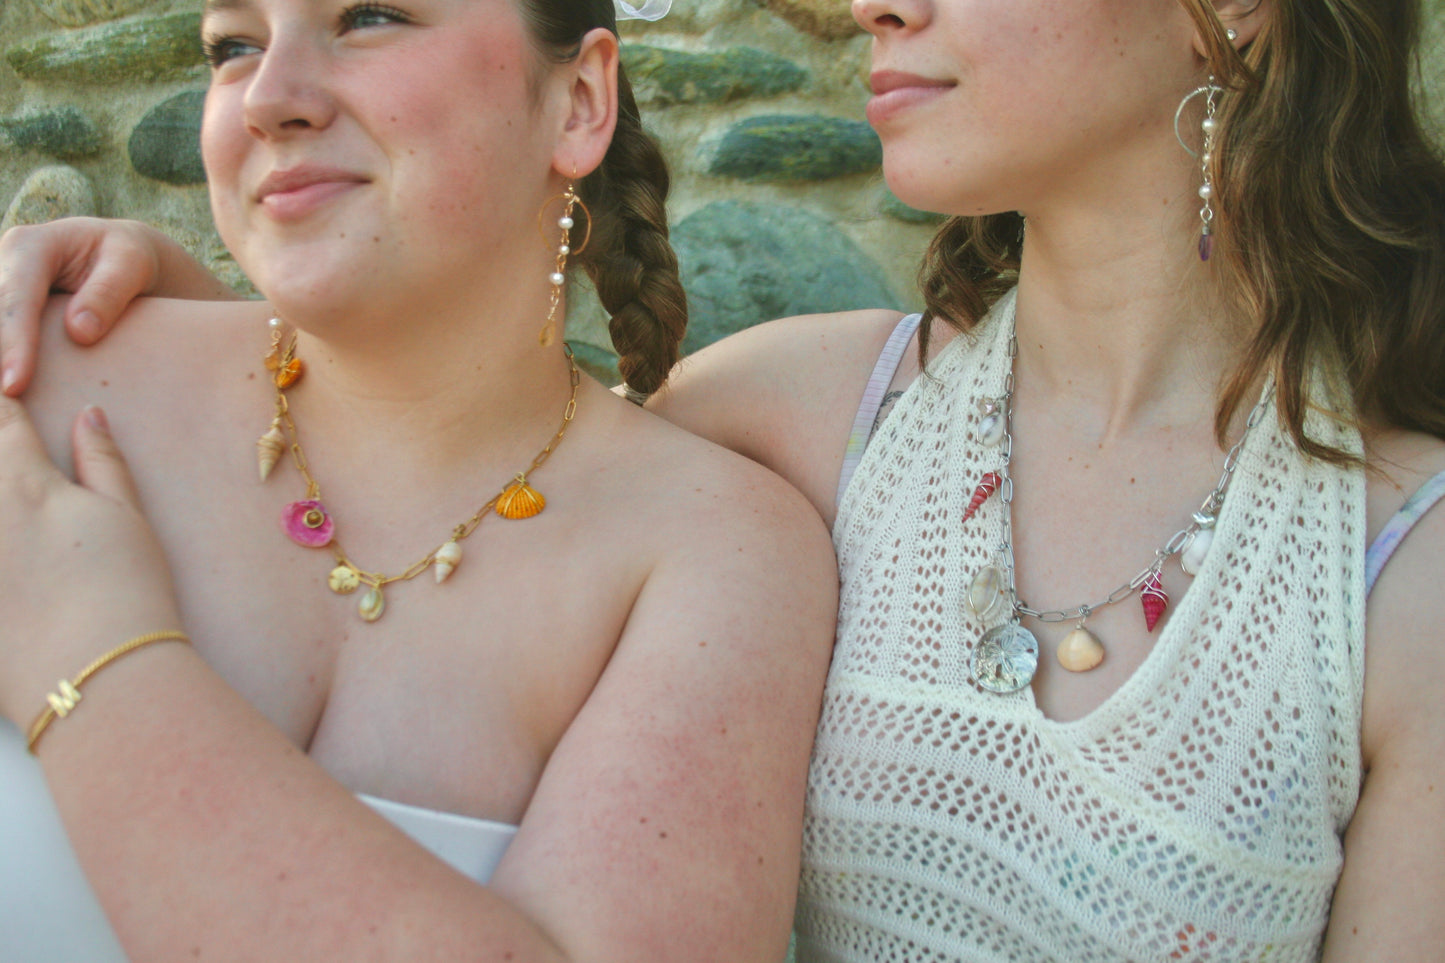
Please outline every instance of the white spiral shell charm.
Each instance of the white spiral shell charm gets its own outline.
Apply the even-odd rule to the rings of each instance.
[[[436,583],[440,584],[450,576],[462,559],[463,555],[462,548],[456,540],[450,540],[437,550],[434,557],[434,572]]]
[[[281,455],[286,450],[287,444],[278,420],[273,422],[269,430],[257,440],[256,445],[258,457],[259,478],[262,482],[266,481]]]

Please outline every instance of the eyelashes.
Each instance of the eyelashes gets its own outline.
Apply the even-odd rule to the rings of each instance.
[[[337,18],[335,28],[337,36],[363,29],[414,23],[413,19],[407,12],[388,4],[363,1],[343,7]],[[263,48],[257,44],[234,36],[219,35],[202,37],[203,56],[213,71],[237,57],[261,52]]]

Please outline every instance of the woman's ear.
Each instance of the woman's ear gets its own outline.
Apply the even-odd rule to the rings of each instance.
[[[586,176],[600,165],[610,145],[617,121],[619,49],[617,36],[605,28],[594,28],[583,37],[577,56],[567,65],[568,100],[562,132],[554,151],[553,167],[561,175],[572,178]]]
[[[1270,17],[1274,0],[1214,0],[1213,6],[1216,14],[1225,27],[1235,33],[1230,43],[1238,50],[1253,42]],[[1195,50],[1202,57],[1208,58],[1208,46],[1196,32],[1193,42]]]

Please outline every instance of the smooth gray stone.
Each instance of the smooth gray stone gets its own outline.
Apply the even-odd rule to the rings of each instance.
[[[31,150],[65,159],[92,156],[100,151],[102,144],[100,132],[84,113],[69,105],[49,110],[22,114],[7,118],[0,118],[0,139],[16,150]]]
[[[66,217],[92,215],[96,213],[93,187],[85,175],[71,167],[62,164],[37,168],[26,179],[0,220],[0,233],[13,226],[38,224]]]
[[[774,115],[750,118],[740,122],[726,132],[709,169],[709,173],[752,181],[798,182],[823,180],[846,175],[877,171],[882,161],[881,144],[873,130],[864,122],[821,116]]]
[[[133,130],[128,143],[128,155],[136,171],[149,178],[176,185],[203,184],[206,178],[200,151],[199,134],[205,93],[201,91],[187,91],[172,97],[152,108]]]
[[[882,270],[834,224],[801,208],[721,200],[708,205],[680,221],[672,231],[672,241],[681,262],[681,276],[689,298],[690,320],[683,351],[690,352],[759,322],[785,316],[863,308],[898,307],[900,302],[890,289]]]
[[[199,38],[200,13],[189,11],[158,16],[135,18],[72,31],[58,32],[9,47],[4,54],[9,64],[22,78],[43,82],[64,82],[88,85],[144,83],[181,78],[205,62]]]
[[[741,98],[771,96],[799,89],[807,81],[807,71],[792,61],[749,47],[734,47],[711,53],[695,53],[643,45],[630,45],[623,48],[622,62],[640,101],[656,104],[691,103],[719,103]]]

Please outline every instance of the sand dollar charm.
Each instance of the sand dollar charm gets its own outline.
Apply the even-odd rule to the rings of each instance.
[[[980,686],[994,693],[1005,694],[1015,692],[1029,685],[1038,667],[1039,644],[1033,634],[1018,624],[1010,622],[991,629],[983,635],[975,646],[970,661],[970,671]]]
[[[335,594],[346,595],[354,591],[360,586],[360,576],[354,568],[348,565],[343,564],[335,567],[328,576],[328,586]]]

